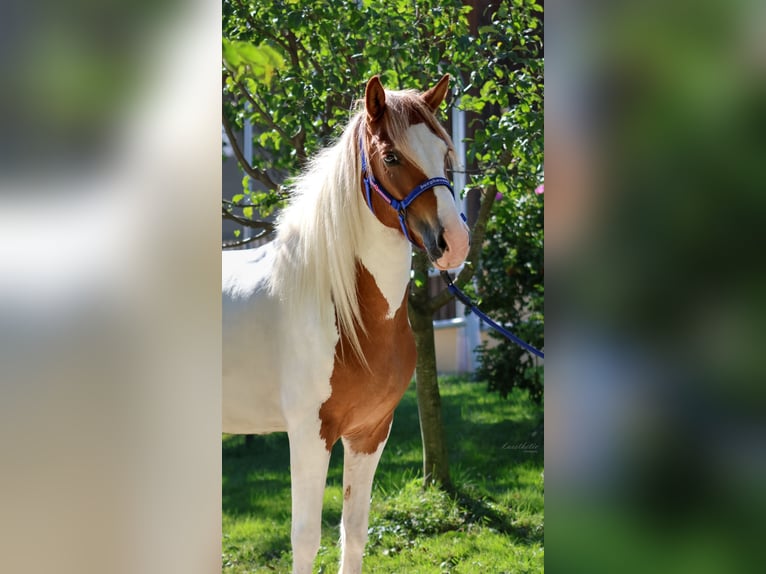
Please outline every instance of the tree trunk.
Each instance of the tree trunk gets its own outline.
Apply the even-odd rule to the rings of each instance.
[[[433,323],[433,313],[452,298],[451,293],[445,289],[437,297],[430,298],[428,287],[428,272],[430,264],[425,253],[418,251],[413,255],[413,267],[415,280],[411,282],[409,302],[409,316],[417,347],[416,382],[419,418],[423,448],[423,460],[424,482],[427,487],[435,483],[447,490],[452,490],[453,486],[450,477],[446,440],[442,423],[441,400],[438,384]],[[488,219],[496,194],[496,189],[492,185],[484,193],[481,200],[479,211],[473,230],[471,247],[463,269],[455,280],[455,284],[461,287],[471,279],[476,269]]]
[[[410,299],[410,321],[415,338],[417,349],[416,382],[419,418],[423,449],[424,485],[429,486],[435,483],[446,489],[451,489],[451,484],[446,443],[442,422],[441,401],[438,385],[433,323],[432,318],[433,313],[428,292],[428,261],[424,253],[416,253],[414,257],[415,280],[411,285],[412,293]]]

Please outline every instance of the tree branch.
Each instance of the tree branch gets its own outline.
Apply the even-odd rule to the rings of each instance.
[[[325,73],[323,69],[315,58],[312,52],[308,51],[301,40],[289,28],[285,33],[290,43],[296,50],[296,55],[298,49],[302,51],[307,60],[309,61],[316,72],[321,75]]]
[[[461,288],[472,279],[477,269],[486,232],[487,223],[498,191],[494,185],[490,185],[484,191],[481,200],[476,222],[472,231],[472,241],[468,256],[466,258],[466,263],[454,282],[457,287]],[[431,299],[431,307],[433,313],[451,300],[454,297],[446,288],[437,295]]]
[[[296,68],[300,68],[300,59],[298,55],[298,47],[294,35],[287,33],[286,32],[288,50],[293,64]]]
[[[251,243],[264,237],[272,233],[267,230],[252,237],[247,238],[240,240],[224,243],[222,245],[222,249],[228,249],[242,246]]]
[[[256,100],[255,96],[252,95],[244,84],[240,80],[235,80],[237,85],[261,118],[265,121],[268,126],[276,131],[284,138],[291,141],[291,139],[285,131],[274,120],[266,111],[263,107],[261,102]]]
[[[227,209],[231,208],[235,208],[242,209],[250,207],[258,209],[260,208],[260,204],[244,204],[236,203],[228,199],[222,198],[222,204],[224,204]],[[276,201],[280,202],[287,201],[290,197],[290,193],[282,191],[278,191],[274,193]]]
[[[225,113],[222,116],[223,126],[238,162],[242,168],[248,175],[264,184],[269,190],[276,191],[280,187],[271,178],[265,170],[257,169],[250,165],[244,156]]]
[[[252,228],[260,229],[264,230],[264,233],[272,233],[276,228],[274,223],[266,221],[248,219],[234,214],[222,207],[222,217],[235,222],[241,225]]]
[[[264,108],[260,100],[256,101],[256,96],[250,93],[241,81],[235,81],[237,85],[253,107],[253,108],[269,127],[276,131],[282,137],[291,143],[296,150],[297,157],[303,162],[307,158],[304,144],[306,135],[301,125],[295,136],[292,137],[287,134],[282,127],[277,124],[271,116]]]
[[[298,61],[297,54],[293,53],[285,42],[280,38],[267,29],[261,24],[255,21],[242,0],[238,0],[238,2],[246,20],[250,25],[253,32],[261,33],[267,36],[275,43],[281,47],[290,55],[293,65],[298,66]]]

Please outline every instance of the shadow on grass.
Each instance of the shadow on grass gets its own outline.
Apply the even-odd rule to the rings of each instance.
[[[255,437],[247,445],[244,436],[227,437],[223,444],[222,451],[223,488],[222,495],[222,508],[224,513],[231,516],[239,516],[260,514],[270,509],[259,503],[260,499],[286,499],[288,503],[286,510],[289,514],[290,487],[289,464],[289,453],[286,435],[275,434]]]
[[[488,393],[484,384],[449,381],[441,385],[443,418],[454,482],[457,486],[451,495],[460,508],[462,525],[476,524],[491,528],[521,543],[542,543],[542,493],[537,484],[543,468],[542,408],[532,404],[524,395],[515,395],[506,401]],[[289,550],[290,494],[289,445],[286,433],[250,437],[228,436],[223,441],[223,514],[232,519],[251,517],[274,522],[274,527],[284,528],[285,532],[275,537],[266,554],[275,557]],[[388,498],[421,475],[422,456],[416,396],[413,383],[397,409],[391,434],[376,474],[373,499]],[[341,517],[342,496],[325,498],[322,531],[335,537]],[[327,481],[328,487],[342,492],[343,446],[338,442],[333,450]],[[527,516],[513,507],[517,500],[531,508]]]
[[[518,543],[531,544],[542,543],[544,539],[542,526],[537,527],[527,524],[519,524],[510,513],[501,511],[488,499],[459,489],[452,490],[451,494],[465,514],[464,519],[466,523],[486,526],[511,537]]]
[[[243,437],[245,436],[227,436],[222,448],[223,491],[222,496],[222,511],[230,517],[256,516],[287,517],[289,523],[291,501],[289,443],[286,433],[275,433],[270,435]],[[327,487],[342,485],[342,469],[343,459],[342,446],[339,442],[333,449],[331,466],[328,472]],[[323,522],[334,524],[340,522],[340,511],[326,504],[323,513]]]

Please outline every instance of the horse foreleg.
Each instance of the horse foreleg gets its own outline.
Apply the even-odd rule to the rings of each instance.
[[[314,560],[320,545],[322,506],[330,453],[326,448],[325,441],[320,438],[318,429],[289,430],[291,477],[292,513],[291,539],[293,552],[293,574],[311,574]]]
[[[359,453],[355,451],[350,441],[343,439],[344,449],[344,464],[343,487],[344,497],[341,528],[341,538],[342,554],[340,574],[361,574],[362,557],[367,540],[367,534],[372,484],[375,472],[386,442],[387,437],[378,446],[375,451],[369,454]]]

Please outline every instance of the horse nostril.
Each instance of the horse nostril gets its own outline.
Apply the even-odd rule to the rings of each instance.
[[[443,252],[448,250],[448,246],[444,237],[444,229],[442,228],[439,233],[437,243],[438,246],[442,251]]]

